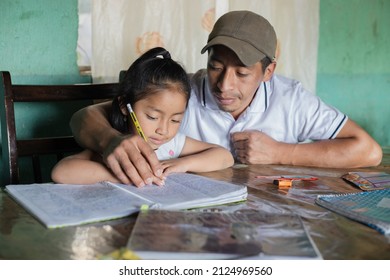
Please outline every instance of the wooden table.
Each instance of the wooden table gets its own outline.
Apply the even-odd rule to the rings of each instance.
[[[343,181],[340,176],[350,171],[385,171],[390,173],[390,149],[386,148],[384,158],[380,166],[374,168],[348,169],[334,169],[299,167],[275,165],[238,165],[221,171],[205,173],[203,175],[209,177],[231,182],[247,184],[249,193],[245,206],[263,211],[277,213],[286,213],[293,212],[300,215],[311,236],[321,253],[324,259],[390,259],[390,237],[381,234],[371,228],[324,209],[313,202],[317,194],[356,192],[361,190]],[[0,191],[0,259],[94,259],[107,254],[126,245],[135,221],[136,215],[121,219],[105,222],[73,227],[68,227],[57,229],[47,229],[8,196],[6,192]],[[287,174],[307,174],[319,177],[319,180],[311,182],[298,182],[288,189],[282,189],[271,183],[256,179],[256,175],[285,175]]]

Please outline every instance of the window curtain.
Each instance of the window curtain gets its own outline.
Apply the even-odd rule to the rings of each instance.
[[[276,73],[301,81],[306,88],[315,94],[319,21],[319,0],[193,0],[101,0],[93,0],[91,4],[92,32],[92,44],[91,65],[93,81],[97,83],[118,81],[119,72],[128,68],[131,63],[141,54],[152,47],[161,46],[170,51],[172,58],[182,63],[188,72],[194,72],[199,69],[206,68],[207,54],[201,55],[200,51],[205,44],[216,19],[226,12],[236,10],[250,10],[267,18],[274,27],[278,37],[277,62]]]

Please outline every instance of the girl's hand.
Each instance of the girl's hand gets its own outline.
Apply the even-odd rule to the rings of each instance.
[[[185,158],[176,158],[174,159],[166,160],[161,162],[163,170],[163,177],[167,177],[169,174],[174,173],[183,173],[188,171],[188,167],[187,167]]]

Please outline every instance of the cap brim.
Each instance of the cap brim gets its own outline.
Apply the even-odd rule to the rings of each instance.
[[[254,47],[252,45],[241,40],[226,36],[217,36],[208,42],[207,45],[202,48],[201,53],[202,54],[211,47],[217,45],[222,45],[232,50],[238,57],[242,63],[246,66],[250,66],[256,63],[261,61],[266,55]]]

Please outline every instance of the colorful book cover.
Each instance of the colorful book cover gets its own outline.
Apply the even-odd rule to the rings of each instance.
[[[329,195],[319,195],[316,199],[316,203],[326,208],[351,219],[367,225],[386,235],[390,234],[390,188],[387,189],[365,192]]]
[[[361,189],[366,191],[373,190],[377,190],[381,189],[390,188],[390,174],[389,174],[385,172],[350,172],[342,176],[343,179],[357,186]]]

